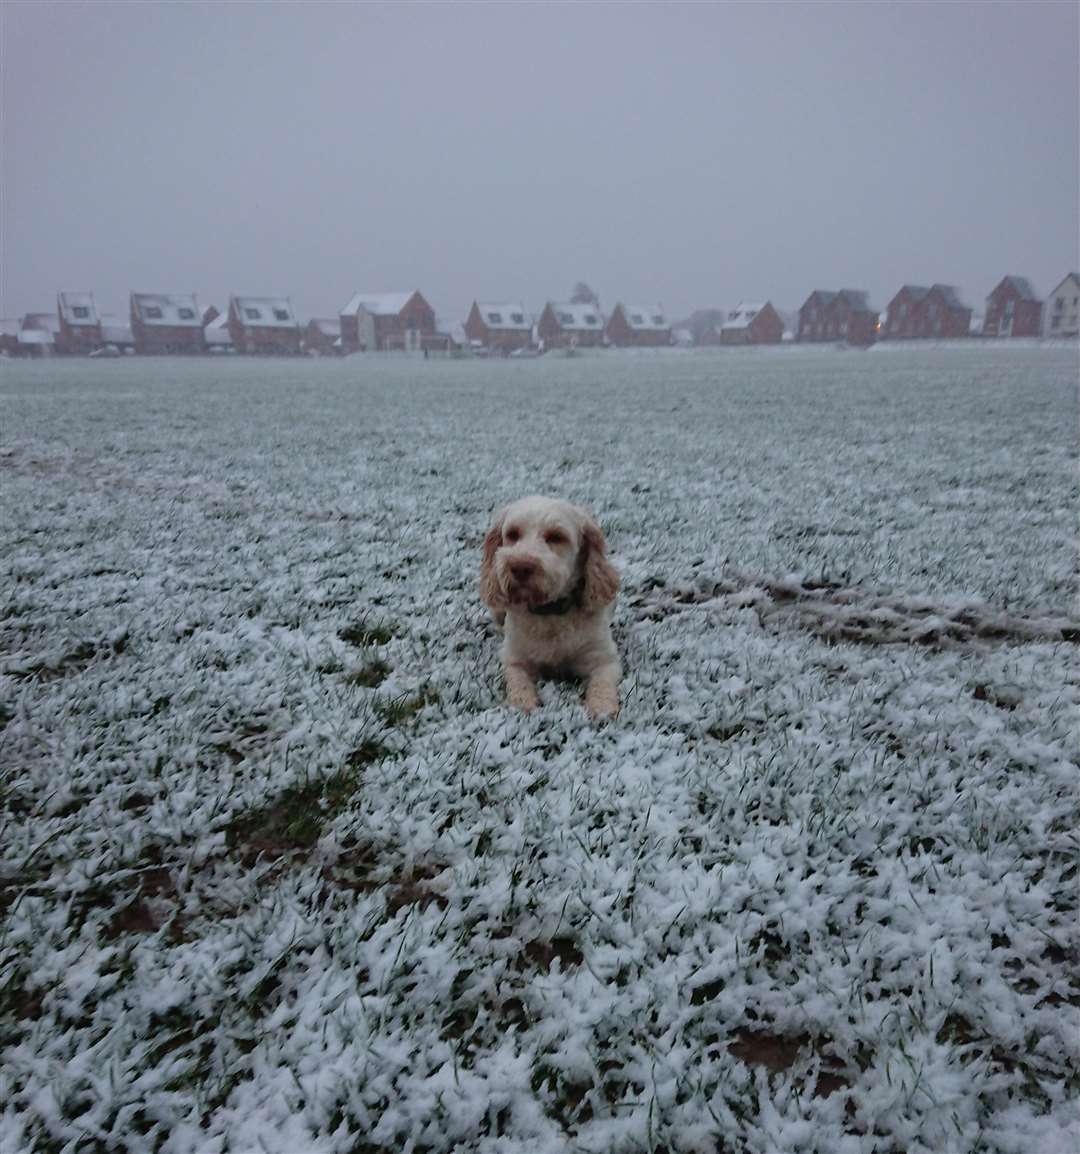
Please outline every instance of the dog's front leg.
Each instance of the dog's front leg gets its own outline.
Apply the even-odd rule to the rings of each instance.
[[[530,712],[538,707],[540,703],[534,678],[531,670],[524,665],[516,663],[507,663],[504,670],[509,700],[512,705],[526,712]]]
[[[593,669],[588,678],[585,695],[585,705],[590,715],[595,718],[614,718],[619,710],[619,684],[621,672],[618,662],[610,662]]]

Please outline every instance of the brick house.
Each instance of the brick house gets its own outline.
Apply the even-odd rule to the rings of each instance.
[[[783,322],[770,301],[751,303],[741,302],[723,323],[714,326],[703,335],[700,344],[729,346],[746,345],[781,344],[784,329]]]
[[[18,354],[18,335],[20,328],[20,322],[16,319],[0,319],[0,355],[13,356]]]
[[[1077,337],[1080,333],[1080,273],[1073,272],[1067,275],[1059,285],[1049,294],[1045,311],[1045,335],[1049,337]]]
[[[561,303],[548,301],[537,323],[537,335],[544,348],[564,348],[595,347],[602,344],[605,330],[604,319],[598,307],[592,303]]]
[[[288,298],[237,296],[230,296],[227,324],[233,347],[237,353],[253,355],[300,355],[301,330]]]
[[[324,355],[341,354],[341,321],[339,317],[310,319],[303,332],[303,347],[306,352]]]
[[[532,319],[521,302],[482,302],[474,301],[464,325],[465,335],[469,342],[506,354],[520,348],[529,347],[532,337]]]
[[[617,347],[666,347],[672,344],[671,324],[661,306],[624,305],[620,301],[615,307],[607,322],[606,331],[607,341]]]
[[[956,288],[941,284],[936,284],[929,288],[912,285],[904,285],[889,303],[884,324],[880,335],[882,339],[952,339],[970,336],[971,309],[962,302]]]
[[[877,336],[878,313],[868,305],[868,293],[862,290],[842,289],[837,291],[827,290],[814,290],[800,309],[796,339],[804,342],[841,341],[856,345],[868,345],[873,343]]]
[[[987,297],[982,332],[983,337],[1039,337],[1042,333],[1043,303],[1026,278],[1006,275]]]
[[[136,352],[142,355],[196,354],[206,352],[202,319],[194,294],[162,294],[132,293],[130,297],[130,318]]]
[[[340,312],[342,348],[345,353],[364,351],[418,350],[429,347],[436,334],[435,312],[419,291],[409,293],[355,294]]]
[[[59,326],[56,338],[57,352],[70,355],[87,354],[101,347],[103,343],[100,319],[91,293],[61,292],[57,298],[57,311]]]

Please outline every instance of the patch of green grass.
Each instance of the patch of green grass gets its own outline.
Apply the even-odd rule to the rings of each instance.
[[[400,725],[412,719],[424,708],[439,701],[439,696],[436,690],[425,686],[416,695],[404,694],[377,702],[375,708],[380,717],[389,725],[394,726]]]
[[[347,684],[370,688],[375,688],[383,682],[391,671],[391,666],[377,658],[360,669],[351,671],[345,675],[344,679]]]
[[[365,618],[361,618],[357,621],[351,623],[339,631],[338,636],[341,640],[358,647],[385,645],[396,635],[393,628],[384,622],[372,622]]]

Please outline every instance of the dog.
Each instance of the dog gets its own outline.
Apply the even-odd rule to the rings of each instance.
[[[502,660],[509,702],[527,713],[540,705],[536,682],[538,675],[569,674],[586,679],[585,706],[593,718],[614,718],[619,710],[620,659],[610,629],[611,608],[619,588],[619,575],[607,559],[604,535],[589,511],[556,498],[532,495],[513,502],[496,513],[484,541],[480,577],[480,595],[503,630]]]

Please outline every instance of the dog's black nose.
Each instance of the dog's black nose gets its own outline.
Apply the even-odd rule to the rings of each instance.
[[[510,571],[514,580],[518,582],[527,582],[536,572],[538,567],[536,563],[531,561],[515,561],[510,566]]]

